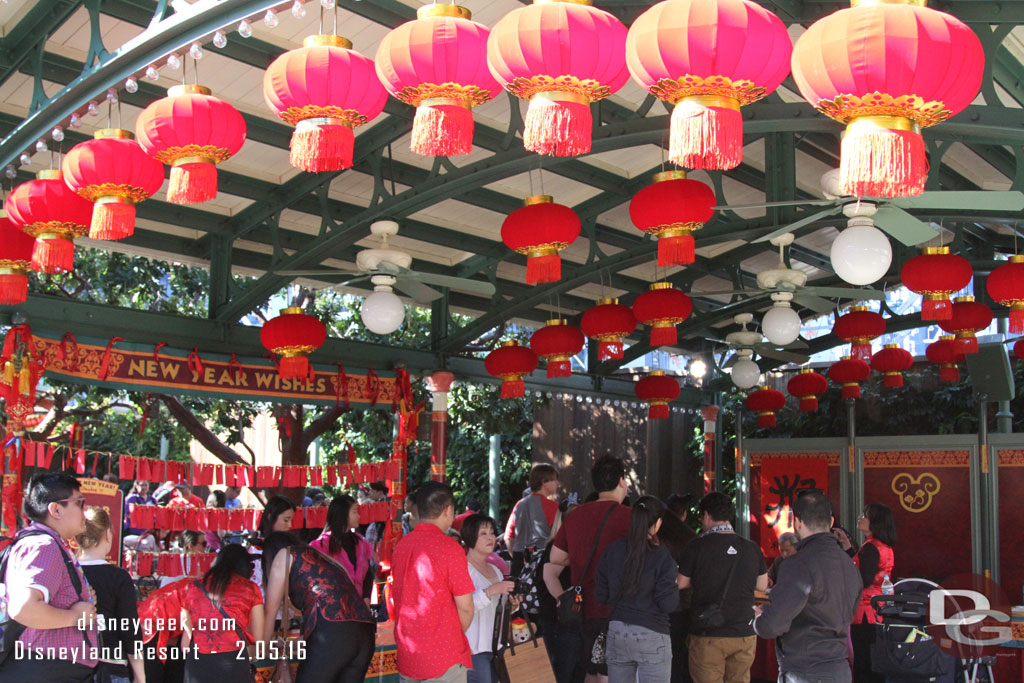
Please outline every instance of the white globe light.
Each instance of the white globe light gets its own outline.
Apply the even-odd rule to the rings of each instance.
[[[773,344],[777,346],[785,346],[796,340],[800,333],[802,322],[798,314],[785,302],[777,302],[764,316],[762,322],[762,331],[765,337]]]
[[[367,329],[377,334],[384,335],[389,334],[397,330],[403,324],[405,313],[404,304],[389,288],[378,289],[365,298],[360,309],[360,314],[363,322]]]
[[[749,358],[743,358],[736,362],[731,369],[731,378],[734,385],[741,389],[747,389],[755,386],[758,382],[761,372],[759,366]]]
[[[885,234],[877,228],[867,225],[850,227],[842,231],[832,244],[830,253],[831,263],[837,275],[846,282],[855,285],[864,285],[874,283],[888,272],[892,259],[892,252],[889,240]]]

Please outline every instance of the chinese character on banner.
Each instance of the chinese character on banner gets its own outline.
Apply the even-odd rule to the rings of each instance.
[[[828,458],[770,458],[762,461],[760,480],[762,508],[760,512],[761,520],[761,542],[762,550],[768,557],[778,555],[778,538],[784,533],[795,531],[792,513],[792,506],[800,490],[819,489],[828,495]]]

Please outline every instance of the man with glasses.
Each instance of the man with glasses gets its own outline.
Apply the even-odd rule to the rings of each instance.
[[[67,540],[86,531],[85,498],[81,494],[78,480],[69,474],[46,472],[34,475],[29,482],[24,503],[24,514],[32,522],[16,536],[9,553],[3,584],[9,618],[25,627],[14,650],[0,666],[0,677],[4,680],[48,681],[90,681],[97,662],[99,636],[95,623],[95,597],[77,561],[67,545]]]

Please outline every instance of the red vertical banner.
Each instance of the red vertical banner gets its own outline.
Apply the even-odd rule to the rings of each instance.
[[[760,496],[761,506],[758,512],[761,529],[761,550],[768,556],[777,556],[778,539],[783,533],[794,532],[792,506],[800,490],[819,489],[828,495],[828,457],[817,457],[785,458],[766,458],[761,462],[760,481]]]
[[[123,555],[121,548],[124,510],[123,495],[117,484],[96,479],[85,479],[80,480],[80,492],[85,498],[85,506],[98,506],[106,510],[110,518],[113,537],[110,551],[105,559],[113,565],[120,566]]]

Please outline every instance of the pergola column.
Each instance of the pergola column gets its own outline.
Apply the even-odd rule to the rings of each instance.
[[[448,417],[448,398],[454,378],[453,373],[446,371],[435,371],[427,380],[427,388],[433,395],[431,421],[431,480],[441,482],[445,481]]]

